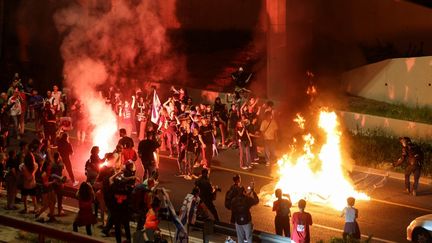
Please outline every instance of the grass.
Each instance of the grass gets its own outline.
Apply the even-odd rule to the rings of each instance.
[[[385,102],[354,96],[348,96],[348,102],[343,106],[339,108],[343,110],[385,117],[418,122],[432,124],[432,108],[425,106],[419,106],[412,108],[407,106],[403,104],[392,104]]]
[[[398,172],[404,171],[403,167],[392,168],[392,163],[397,161],[397,160],[401,155],[402,149],[397,137],[390,136],[378,128],[374,130],[358,131],[354,133],[350,132],[345,133],[345,144],[350,151],[351,158],[357,162],[355,164],[369,167],[387,169],[391,169]],[[431,141],[421,140],[414,141],[422,148],[424,155],[424,161],[422,169],[422,174],[428,176],[432,176],[432,148]]]

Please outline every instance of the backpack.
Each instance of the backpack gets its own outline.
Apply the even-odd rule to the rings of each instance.
[[[226,209],[231,210],[231,206],[232,200],[236,195],[237,197],[238,191],[237,186],[231,186],[229,190],[226,193],[225,198],[224,205]]]
[[[412,154],[414,155],[416,162],[418,166],[422,166],[423,164],[424,158],[424,154],[420,146],[416,144],[412,143],[409,148],[410,149]]]

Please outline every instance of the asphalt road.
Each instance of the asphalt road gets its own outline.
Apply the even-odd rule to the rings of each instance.
[[[432,185],[420,185],[418,197],[409,196],[403,192],[404,185],[403,181],[392,179],[386,180],[376,188],[372,187],[378,182],[383,182],[383,178],[375,175],[367,175],[353,172],[352,176],[354,180],[368,176],[359,185],[371,196],[371,201],[357,201],[356,206],[359,210],[359,223],[362,234],[366,237],[372,235],[375,242],[406,242],[406,226],[415,218],[422,215],[432,213]],[[258,192],[272,181],[270,168],[260,164],[250,171],[239,170],[237,151],[229,149],[221,152],[215,159],[210,177],[214,185],[219,185],[223,191],[217,197],[215,203],[222,221],[229,222],[230,212],[224,208],[224,194],[232,183],[232,176],[236,173],[241,174],[243,186],[253,181]],[[321,239],[326,241],[332,237],[340,236],[343,228],[344,221],[339,212],[325,205],[309,203],[306,210],[312,214],[314,225],[311,229],[313,243]],[[193,182],[174,176],[178,170],[176,160],[162,155],[160,165],[160,186],[167,188],[170,192],[173,203],[178,209],[184,197],[193,188]],[[274,215],[270,208],[261,203],[252,209],[253,221],[255,229],[274,233]],[[84,164],[89,155],[90,146],[75,146],[75,153],[72,159],[76,176],[80,181],[84,180]],[[66,200],[66,203],[75,206],[74,200]],[[143,170],[138,166],[137,172],[140,176]],[[297,211],[296,205],[291,212]],[[199,168],[195,172],[199,174]]]

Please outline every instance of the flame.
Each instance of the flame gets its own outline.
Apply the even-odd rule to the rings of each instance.
[[[300,128],[303,129],[305,128],[305,119],[298,113],[297,112],[296,117],[296,118],[292,120],[297,123]]]
[[[106,153],[113,150],[116,146],[115,141],[115,136],[118,129],[116,116],[109,105],[105,104],[104,100],[100,98],[95,97],[87,102],[87,106],[89,110],[89,117],[90,121],[94,128],[92,132],[92,141],[94,146],[99,146],[100,152],[99,154],[101,157]]]
[[[328,205],[338,210],[342,210],[346,205],[346,198],[351,197],[362,200],[369,200],[369,197],[364,193],[356,191],[353,186],[351,180],[347,175],[343,168],[343,161],[340,143],[342,134],[339,130],[339,125],[336,113],[321,110],[319,117],[319,121],[318,126],[324,131],[326,138],[318,154],[314,153],[315,138],[310,134],[304,135],[303,138],[304,144],[300,155],[296,156],[297,152],[293,148],[290,153],[284,155],[278,162],[278,173],[279,179],[275,184],[274,189],[280,188],[285,193],[290,194],[291,200],[296,203],[299,199],[305,199],[309,201],[321,203]],[[266,204],[270,205],[274,199],[273,195],[270,199],[270,192],[263,195],[268,199]]]

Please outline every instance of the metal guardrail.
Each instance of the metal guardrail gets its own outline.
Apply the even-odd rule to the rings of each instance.
[[[15,228],[29,232],[38,234],[38,242],[45,242],[45,237],[57,239],[68,242],[75,242],[98,243],[102,243],[107,241],[100,240],[81,234],[56,228],[52,226],[47,225],[36,222],[32,222],[17,218],[12,216],[0,215],[0,224],[6,226]]]
[[[206,236],[211,234],[215,232],[221,234],[228,236],[235,237],[237,236],[235,226],[231,224],[222,222],[213,223],[209,223],[204,221],[197,220],[196,224],[194,226],[203,230],[203,242],[208,242],[206,240]],[[253,230],[253,242],[271,243],[275,243],[292,242],[289,238],[256,230]],[[63,192],[65,197],[69,197],[74,198],[77,190],[76,188],[68,187],[66,186]]]

